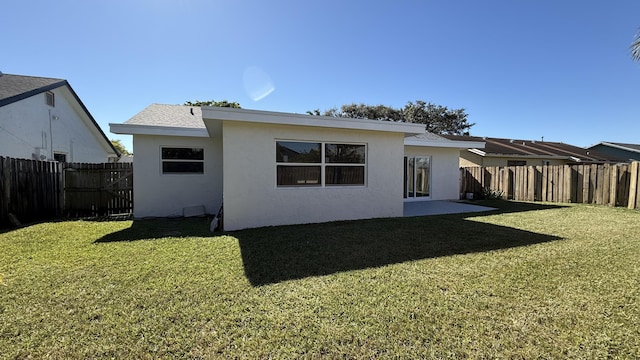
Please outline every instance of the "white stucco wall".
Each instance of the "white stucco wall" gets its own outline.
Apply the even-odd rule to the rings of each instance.
[[[325,222],[329,221],[402,216],[403,212],[403,134],[388,132],[261,124],[243,122],[223,121],[224,201],[224,230],[233,230],[255,227],[278,225]],[[367,143],[366,171],[366,186],[320,187],[276,187],[276,140]],[[453,166],[458,166],[456,158]]]
[[[134,191],[134,218],[157,217],[171,217],[183,215],[183,208],[204,205],[206,214],[214,214],[218,212],[222,197],[222,142],[220,138],[206,138],[144,135],[134,135],[133,141]],[[200,147],[204,149],[204,174],[162,174],[160,152],[162,146],[173,147]]]
[[[93,124],[87,117],[83,118],[83,113],[73,96],[65,86],[51,90],[55,95],[55,106],[51,107],[46,104],[45,93],[41,93],[25,99],[0,107],[0,119],[2,127],[0,131],[0,156],[29,159],[33,159],[36,148],[43,148],[42,153],[48,159],[52,159],[54,153],[65,153],[68,162],[79,162],[98,163],[107,162],[111,150],[96,130],[92,130]],[[51,149],[51,139],[53,138],[53,154]]]
[[[455,200],[459,199],[460,178],[459,163],[459,158],[460,150],[456,148],[441,148],[431,147],[405,146],[405,155],[424,156],[431,156],[431,195],[429,200]]]

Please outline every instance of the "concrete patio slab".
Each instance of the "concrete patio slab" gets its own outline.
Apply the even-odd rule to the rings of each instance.
[[[433,215],[450,214],[476,212],[481,212],[495,210],[495,208],[487,207],[452,201],[417,201],[413,202],[404,202],[404,217],[409,217]]]

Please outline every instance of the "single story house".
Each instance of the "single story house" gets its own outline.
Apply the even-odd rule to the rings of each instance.
[[[0,156],[27,159],[93,163],[115,162],[120,155],[78,96],[66,80],[60,79],[8,74],[0,74]]]
[[[461,149],[459,167],[467,167],[482,166],[486,167],[499,166],[520,166],[561,165],[583,163],[593,164],[626,162],[622,159],[593,150],[583,148],[559,142],[555,142],[531,140],[521,140],[498,138],[481,137],[450,135],[444,135],[447,139],[459,141],[484,142],[484,148]]]
[[[266,226],[403,216],[403,201],[459,199],[459,176],[458,159],[460,148],[483,147],[481,142],[455,141],[425,132],[425,126],[420,124],[328,117],[276,112],[228,108],[153,104],[122,124],[109,124],[112,133],[133,135],[134,197],[134,218],[184,216],[199,208],[208,214],[216,214],[224,199],[224,230],[231,230]]]
[[[640,161],[640,144],[617,143],[615,142],[601,142],[587,148],[600,153],[619,158],[624,159],[627,161]]]

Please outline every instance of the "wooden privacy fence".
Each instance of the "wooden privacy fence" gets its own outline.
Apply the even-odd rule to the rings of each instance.
[[[98,164],[76,163],[65,163],[64,172],[65,214],[72,217],[99,216],[127,213],[133,212],[133,163],[102,163]]]
[[[10,214],[22,223],[46,220],[64,216],[72,217],[101,216],[125,213],[131,213],[133,209],[133,168],[131,163],[108,163],[100,164],[62,163],[0,157],[0,228],[11,225]]]
[[[0,228],[10,224],[9,213],[22,222],[30,222],[53,218],[62,214],[64,200],[62,191],[63,175],[62,164],[55,162],[16,159],[0,157],[0,206]]]
[[[585,203],[615,206],[625,206],[632,209],[640,209],[640,188],[639,184],[640,168],[640,162],[633,162],[629,164],[599,164],[577,165],[537,166],[492,167],[475,167],[461,168],[461,194],[471,193],[480,194],[485,189],[502,192],[504,198],[525,201],[538,201],[576,203]]]

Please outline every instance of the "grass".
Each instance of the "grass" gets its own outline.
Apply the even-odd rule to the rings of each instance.
[[[640,211],[581,205],[561,206],[493,201],[487,204],[501,208],[496,212],[278,227],[240,231],[217,236],[209,234],[207,219],[105,222],[72,221],[38,224],[0,234],[0,358],[389,358],[640,358]]]

